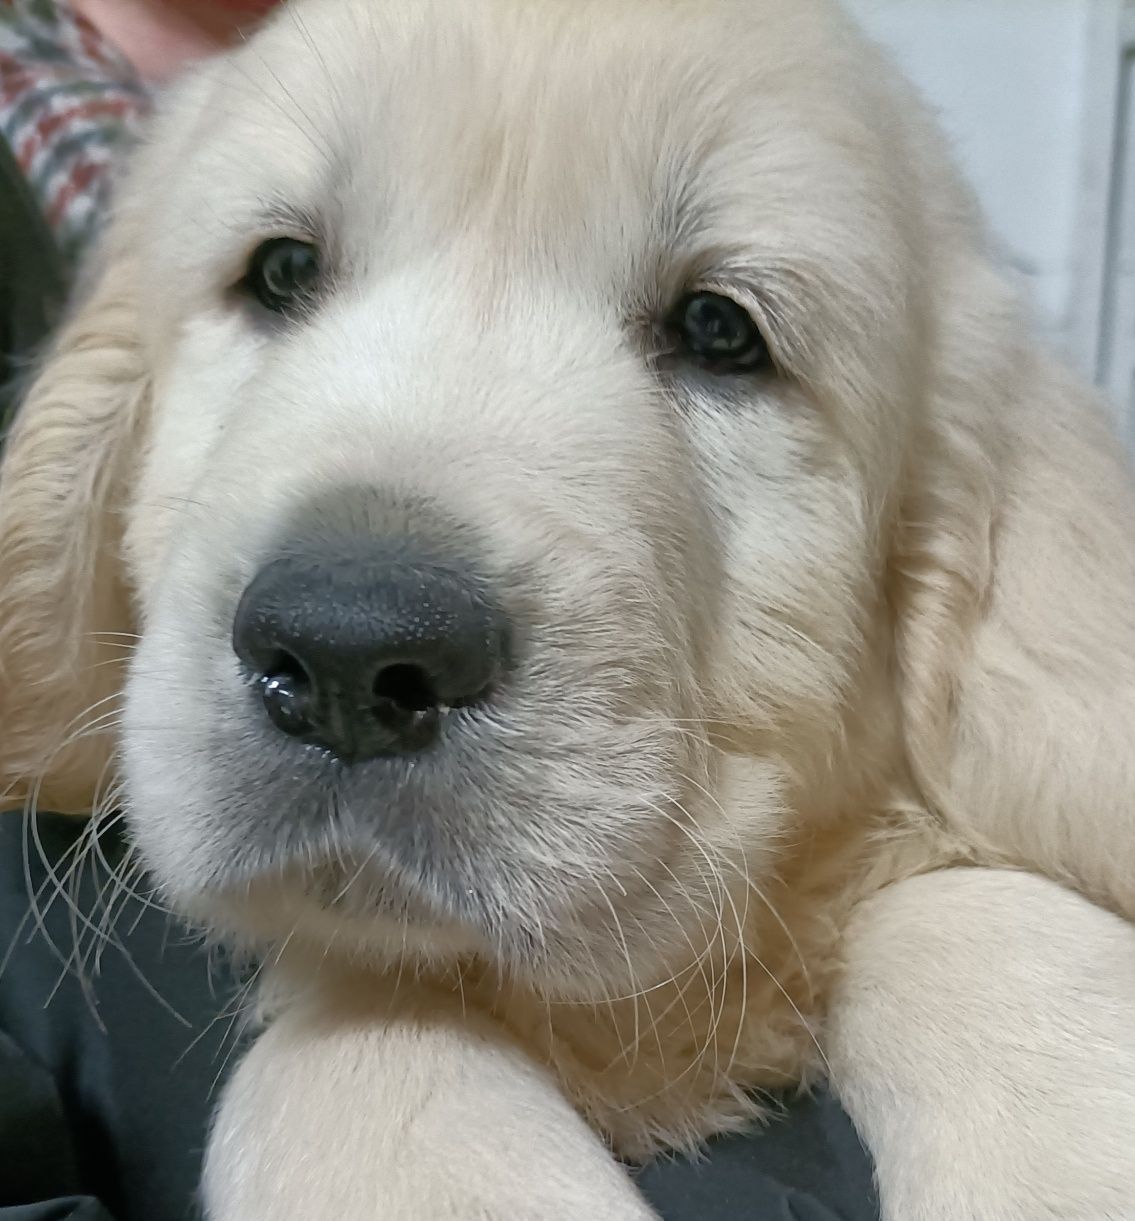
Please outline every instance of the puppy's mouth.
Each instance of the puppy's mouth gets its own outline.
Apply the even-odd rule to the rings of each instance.
[[[491,562],[460,527],[426,532],[421,511],[410,526],[379,529],[343,521],[342,505],[311,517],[325,524],[324,534],[291,533],[255,571],[234,571],[202,613],[200,647],[186,647],[187,624],[171,605],[167,631],[151,630],[135,657],[123,734],[135,836],[171,903],[218,935],[257,948],[291,938],[379,955],[407,944],[429,958],[476,953],[519,970],[532,970],[602,932],[611,917],[603,879],[621,892],[658,870],[657,806],[670,800],[684,768],[667,721],[674,684],[660,681],[653,635],[615,655],[595,630],[596,612],[554,579],[550,598],[539,566]],[[161,708],[171,673],[183,683],[176,714],[184,740],[174,752]],[[184,659],[205,656],[191,673]]]

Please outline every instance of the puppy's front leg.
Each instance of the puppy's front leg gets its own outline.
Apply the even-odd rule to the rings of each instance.
[[[253,1046],[226,1091],[211,1138],[206,1163],[204,1194],[209,1221],[588,1221],[648,1221],[655,1216],[608,1153],[564,1098],[552,1078],[487,1019],[455,1011],[451,998],[418,992],[409,1002],[328,988],[316,999],[287,1008]]]
[[[829,1051],[835,1085],[875,1157],[885,1221],[1130,1221],[1135,1218],[1135,927],[1055,883],[1023,873],[967,869],[933,874],[894,885],[864,905],[848,930],[846,976],[831,1016]]]

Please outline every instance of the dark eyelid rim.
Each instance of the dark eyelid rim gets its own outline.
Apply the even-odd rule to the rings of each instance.
[[[747,313],[763,339],[768,355],[768,364],[756,366],[749,373],[754,374],[763,371],[769,372],[778,377],[783,376],[787,371],[779,351],[774,317],[762,295],[737,277],[710,272],[692,276],[673,299],[669,309],[673,310],[685,297],[699,293],[715,294],[732,301]]]
[[[274,315],[256,302],[247,287],[247,278],[252,259],[258,249],[267,243],[282,239],[289,239],[314,246],[320,254],[322,284],[318,294],[313,294],[301,307],[290,312],[292,318],[316,305],[316,295],[322,296],[332,275],[331,259],[323,223],[315,212],[283,200],[266,202],[255,217],[247,225],[245,239],[233,259],[225,294],[228,299],[244,308],[253,308],[257,313],[286,320],[289,314]]]
[[[229,277],[234,288],[243,281],[252,257],[261,246],[270,241],[287,238],[316,246],[324,260],[330,260],[324,225],[316,213],[283,201],[267,202],[254,217],[243,227],[245,236],[233,258],[233,266]]]
[[[802,366],[798,357],[799,337],[784,328],[784,311],[778,308],[775,289],[765,283],[759,256],[742,248],[735,249],[706,247],[691,237],[688,245],[684,242],[659,255],[653,278],[654,286],[648,297],[639,299],[631,315],[646,321],[657,337],[679,302],[688,295],[700,292],[714,293],[732,300],[748,313],[763,337],[769,356],[768,370],[778,377],[802,377]]]
[[[293,240],[299,243],[313,245],[322,256],[322,248],[307,235],[296,235],[277,232],[260,237],[245,254],[237,276],[232,279],[225,293],[226,298],[243,311],[263,321],[271,321],[273,326],[284,324],[309,314],[317,307],[326,290],[327,280],[325,270],[321,272],[320,280],[313,291],[305,294],[287,309],[273,310],[259,301],[254,289],[249,285],[249,273],[253,257],[262,246],[280,240]]]

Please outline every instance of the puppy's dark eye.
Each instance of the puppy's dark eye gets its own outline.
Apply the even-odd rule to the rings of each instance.
[[[275,312],[285,313],[301,304],[312,295],[320,274],[320,256],[317,247],[311,243],[287,237],[279,237],[264,242],[254,251],[249,261],[244,283],[247,289],[262,306]]]
[[[690,293],[682,299],[671,316],[669,326],[680,349],[714,372],[738,372],[754,370],[765,365],[769,359],[768,349],[760,330],[747,311],[731,298],[710,291]]]

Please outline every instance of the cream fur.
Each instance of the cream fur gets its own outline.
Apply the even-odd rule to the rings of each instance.
[[[887,1221],[1135,1218],[1135,1034],[1126,1029],[1135,896],[1135,493],[1096,402],[1037,347],[936,131],[904,84],[826,0],[295,0],[246,48],[210,64],[173,92],[126,180],[99,270],[24,405],[0,481],[0,785],[19,798],[78,811],[122,800],[140,849],[169,901],[214,933],[256,946],[277,964],[263,1007],[274,1016],[221,1106],[206,1192],[213,1218],[645,1217],[602,1145],[638,1158],[752,1122],[755,1088],[831,1076],[876,1156]],[[226,635],[236,597],[304,505],[348,505],[355,524],[388,530],[424,504],[460,524],[528,624],[531,656],[470,774],[446,788],[436,847],[469,875],[398,857],[398,884],[471,896],[464,920],[391,922],[366,863],[384,845],[366,792],[339,797],[350,818],[309,829],[324,790],[295,780],[251,721]],[[658,320],[687,285],[731,293],[763,324],[777,374],[719,381],[654,356]],[[334,282],[312,317],[274,331],[232,289],[258,240],[295,230],[319,234],[335,257]],[[138,633],[126,658],[106,634]],[[315,901],[327,878],[343,903]]]

